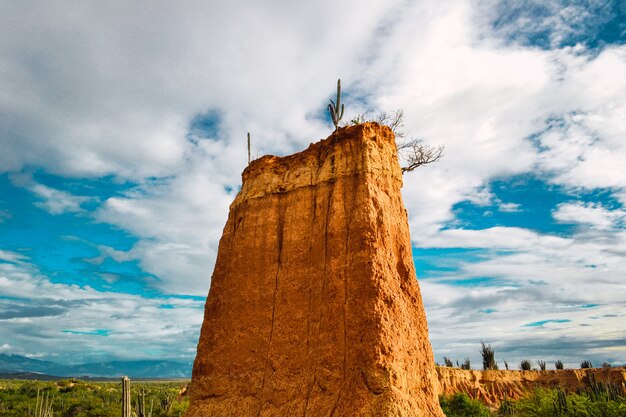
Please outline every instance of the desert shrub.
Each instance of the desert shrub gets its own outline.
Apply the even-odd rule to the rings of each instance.
[[[546,369],[546,362],[542,360],[540,360],[538,361],[538,365],[540,369],[540,370],[545,371]]]
[[[472,369],[471,368],[471,364],[470,359],[469,357],[466,357],[464,361],[461,365],[461,369],[468,370]]]
[[[509,370],[509,365],[507,361],[506,360],[502,361],[504,362],[505,369],[508,370]]]
[[[526,371],[531,370],[532,366],[531,362],[528,360],[522,360],[520,364],[520,369]]]
[[[602,368],[610,368],[613,366],[610,363],[606,362],[605,361],[602,365]]]
[[[444,363],[446,367],[452,367],[454,366],[452,360],[449,358],[444,356]]]
[[[580,365],[580,368],[583,369],[593,368],[592,362],[588,360],[583,360]]]
[[[592,399],[598,401],[626,401],[626,393],[623,388],[622,384],[614,383],[607,381],[597,381],[595,376],[593,374],[589,376],[589,387],[580,391]]]
[[[119,417],[121,413],[121,384],[114,382],[104,382],[94,383],[77,380],[65,380],[57,382],[25,381],[9,381],[1,380],[0,385],[0,417],[23,417],[32,416],[36,405],[38,391],[40,399],[45,396],[50,399],[54,417]],[[181,382],[132,382],[131,386],[132,404],[136,404],[138,392],[145,392],[145,404],[153,409],[152,417],[176,417],[184,414],[189,404],[189,397],[179,395],[181,388]]]
[[[483,370],[497,370],[498,368],[497,364],[495,360],[495,353],[490,344],[486,346],[484,342],[481,342],[481,348],[480,352],[483,360]]]
[[[440,404],[444,414],[448,417],[489,417],[491,416],[488,408],[478,400],[472,400],[466,393],[457,393],[451,396],[440,396]]]
[[[555,369],[560,370],[564,369],[564,365],[562,361],[561,360],[557,360],[555,363]]]
[[[513,415],[518,417],[611,417],[626,416],[626,400],[622,399],[610,399],[606,396],[597,398],[592,397],[586,392],[566,394],[562,389],[545,389],[537,388],[532,394],[516,401],[512,402]]]
[[[497,415],[500,417],[511,416],[515,415],[514,414],[513,402],[509,398],[505,396],[505,397],[501,402],[500,406],[498,409]]]

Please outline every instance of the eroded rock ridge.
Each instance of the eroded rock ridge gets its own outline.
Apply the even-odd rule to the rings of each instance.
[[[480,400],[489,406],[498,407],[503,399],[518,399],[531,393],[536,387],[549,388],[560,388],[567,392],[577,392],[578,390],[590,388],[591,382],[609,384],[621,387],[626,395],[626,367],[609,368],[549,370],[544,371],[536,370],[523,371],[519,370],[463,370],[458,368],[442,367],[437,367],[439,383],[439,393],[447,395],[462,392],[468,394],[471,398]]]

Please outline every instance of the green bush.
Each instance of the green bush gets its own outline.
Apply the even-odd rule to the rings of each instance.
[[[511,415],[518,417],[622,417],[626,416],[626,400],[622,397],[612,399],[607,395],[590,395],[586,392],[567,394],[560,389],[546,389],[538,388],[530,395],[519,400],[510,402],[508,405],[513,411]],[[501,409],[499,414],[503,415]]]
[[[445,396],[440,396],[440,404],[444,414],[448,417],[490,417],[491,415],[488,408],[479,401],[477,400],[472,400],[466,393],[457,393],[449,397]]]
[[[0,380],[0,417],[23,417],[32,416],[36,403],[38,394],[50,399],[54,417],[119,417],[121,413],[121,403],[122,397],[121,384],[116,382],[103,382],[93,383],[74,379],[54,382]],[[132,381],[131,386],[132,405],[135,409],[138,392],[145,392],[145,402],[153,409],[152,417],[177,417],[183,414],[189,406],[188,396],[179,396],[180,389],[187,383],[183,382],[138,382]]]

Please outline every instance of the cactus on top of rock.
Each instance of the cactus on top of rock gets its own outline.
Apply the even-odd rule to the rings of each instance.
[[[331,104],[327,105],[336,131],[338,130],[340,120],[342,119],[344,112],[344,105],[340,103],[341,97],[341,82],[338,78],[337,85],[337,93],[336,102],[330,100]]]

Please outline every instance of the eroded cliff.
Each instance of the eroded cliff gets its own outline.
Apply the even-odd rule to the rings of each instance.
[[[437,379],[423,306],[413,264],[407,217],[400,192],[402,181],[393,134],[387,127],[369,123],[342,129],[300,153],[285,157],[264,156],[245,169],[241,191],[233,202],[220,244],[192,376],[190,417],[209,416],[232,417],[259,416],[442,416],[437,397]]]
[[[553,388],[560,388],[568,392],[575,392],[581,389],[589,388],[592,381],[599,383],[609,383],[621,387],[626,394],[626,367],[611,368],[549,370],[545,371],[533,370],[528,371],[514,370],[462,370],[458,368],[442,367],[437,367],[440,394],[450,395],[459,392],[464,392],[472,398],[477,399],[490,406],[497,407],[504,398],[517,399],[532,392],[536,387]]]

